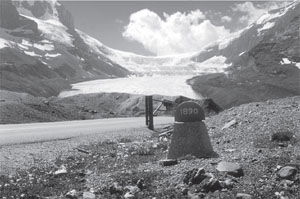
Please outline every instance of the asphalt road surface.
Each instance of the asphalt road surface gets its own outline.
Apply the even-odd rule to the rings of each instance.
[[[10,124],[0,125],[0,146],[9,144],[24,143],[32,142],[53,140],[60,139],[64,139],[83,135],[94,134],[104,134],[116,130],[145,127],[145,117],[135,117],[133,118],[113,118],[105,119],[87,120],[71,121],[57,122],[41,123],[19,124]],[[154,125],[166,124],[174,122],[174,117],[154,117]]]

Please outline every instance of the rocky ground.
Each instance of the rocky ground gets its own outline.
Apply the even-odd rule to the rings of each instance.
[[[300,134],[299,130],[300,102],[300,96],[283,99],[247,104],[224,111],[214,116],[208,117],[205,121],[214,150],[219,156],[215,158],[199,159],[190,156],[174,161],[164,162],[171,137],[167,134],[160,134],[173,128],[169,125],[158,127],[155,132],[144,129],[135,129],[117,132],[112,132],[106,137],[100,137],[96,135],[48,142],[6,146],[1,146],[0,157],[1,162],[0,195],[4,198],[142,198],[266,198],[295,199],[300,197]]]
[[[55,97],[51,97],[47,98],[43,97],[35,97],[29,94],[13,92],[1,90],[0,93],[0,123],[4,124],[15,123],[46,122],[59,121],[93,119],[119,117],[126,117],[139,116],[144,113],[144,109],[145,105],[144,100],[144,96],[140,95],[134,95],[122,93],[111,93],[89,94],[85,94],[63,98]],[[158,106],[159,102],[155,102],[154,107]],[[162,99],[162,96],[157,96],[158,99]]]

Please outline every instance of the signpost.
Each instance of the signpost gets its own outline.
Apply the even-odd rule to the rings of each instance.
[[[172,136],[171,141],[168,152],[167,159],[176,159],[188,155],[192,155],[199,158],[211,157],[215,154],[212,147],[208,134],[205,123],[203,121],[205,118],[204,112],[200,105],[192,101],[190,101],[181,103],[176,109],[175,114],[174,132]]]
[[[150,130],[154,130],[153,117],[153,101],[152,96],[145,96],[145,109],[146,121],[146,125]]]

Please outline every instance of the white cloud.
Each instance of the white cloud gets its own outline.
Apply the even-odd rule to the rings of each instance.
[[[242,13],[245,14],[241,16],[239,20],[241,23],[245,23],[248,25],[254,22],[261,16],[271,10],[278,8],[282,6],[284,2],[267,2],[263,4],[254,5],[252,2],[243,2],[245,3],[240,3],[235,5],[232,9],[233,11],[237,11]]]
[[[232,20],[232,18],[228,16],[223,16],[221,19],[221,21],[225,23],[226,22],[231,22]]]
[[[147,49],[157,55],[164,55],[184,53],[199,51],[206,45],[230,34],[230,31],[224,28],[224,26],[216,26],[212,24],[210,20],[207,20],[204,14],[200,10],[196,10],[186,13],[177,12],[171,15],[164,13],[164,17],[161,18],[158,14],[147,9],[143,9],[130,15],[130,23],[124,29],[123,36],[129,39],[139,42]]]

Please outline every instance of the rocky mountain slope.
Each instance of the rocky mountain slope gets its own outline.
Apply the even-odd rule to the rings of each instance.
[[[67,11],[63,5],[55,0],[51,1],[15,1],[5,0],[0,2],[1,10],[0,40],[1,74],[1,89],[30,93],[36,96],[48,96],[57,95],[63,88],[70,88],[69,83],[76,82],[88,79],[122,77],[131,73],[127,70],[103,55],[96,54],[90,50],[88,45],[83,40],[74,26],[72,15]]]
[[[226,73],[217,73],[200,76],[189,80],[189,84],[197,91],[203,95],[211,98],[224,108],[227,108],[244,103],[288,96],[299,95],[300,93],[300,34],[300,6],[299,2],[293,2],[287,7],[271,11],[262,16],[254,23],[243,31],[227,41],[226,41],[209,46],[210,51],[205,53],[201,53],[194,59],[201,61],[213,56],[225,56],[232,65],[226,69]]]
[[[142,95],[138,95],[123,93],[104,93],[84,94],[68,97],[61,98],[59,97],[51,97],[47,98],[43,97],[35,97],[29,94],[0,90],[0,124],[24,123],[39,122],[48,122],[74,120],[94,119],[120,117],[131,117],[140,116],[145,114],[145,97]],[[168,96],[154,95],[153,98],[160,101],[167,100],[174,102],[173,106],[168,107],[168,111],[163,105],[157,115],[173,115],[173,108],[181,102],[190,100],[192,99],[180,96]],[[216,114],[222,110],[210,99],[196,100],[204,110],[206,116],[207,116]],[[154,110],[160,106],[161,102],[155,100],[153,103]]]

